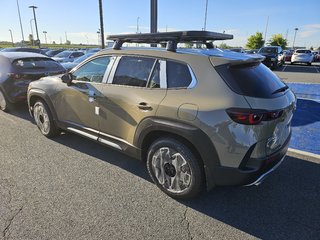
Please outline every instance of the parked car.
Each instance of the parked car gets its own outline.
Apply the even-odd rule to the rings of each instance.
[[[313,62],[315,62],[320,61],[320,55],[319,51],[311,51],[311,53],[312,53],[314,57],[313,58]]]
[[[283,53],[284,62],[285,61],[289,61],[290,63],[292,55],[293,54],[293,50],[285,50]]]
[[[245,53],[250,54],[255,54],[260,50],[258,49],[251,49],[249,50],[245,50]]]
[[[65,69],[61,65],[50,58],[40,54],[35,53],[21,52],[1,52],[0,55],[0,109],[4,111],[10,110],[11,105],[20,101],[26,99],[27,93],[27,88],[30,82],[38,79],[44,76],[64,73]]]
[[[280,66],[284,63],[283,52],[282,48],[279,46],[269,46],[265,47],[262,47],[258,52],[258,54],[265,56],[265,60],[264,58],[263,63],[264,64],[268,67],[273,70]]]
[[[66,50],[64,51],[59,53],[53,57],[51,58],[58,62],[62,63],[63,62],[72,62],[77,58],[85,54],[81,51],[70,51]]]
[[[68,71],[69,71],[75,67],[80,63],[85,60],[89,57],[93,55],[94,53],[95,55],[95,52],[91,52],[89,53],[88,53],[79,57],[75,60],[72,62],[62,62],[61,65]]]
[[[295,50],[291,58],[291,64],[300,63],[304,63],[310,66],[312,64],[314,56],[311,52],[311,50],[302,49],[299,49]]]
[[[33,48],[17,47],[13,48],[6,48],[1,50],[1,52],[28,52],[37,53],[45,55],[46,51],[45,49]]]
[[[48,50],[46,53],[47,56],[52,57],[53,57],[58,54],[66,50],[64,49],[53,49],[55,50],[51,49],[53,50]]]
[[[263,57],[259,55],[240,54],[213,48],[211,41],[232,39],[232,35],[203,31],[164,32],[162,33],[118,35],[108,36],[116,42],[113,48],[101,51],[83,62],[70,72],[61,76],[46,77],[31,83],[28,92],[28,100],[29,110],[42,134],[48,137],[58,136],[61,129],[79,134],[145,161],[151,178],[162,191],[174,198],[190,198],[196,196],[205,186],[207,190],[220,185],[257,185],[284,160],[291,135],[290,125],[296,102],[295,96],[286,84],[261,63]],[[167,42],[167,50],[156,48],[122,48],[122,43],[127,42],[160,43]],[[204,42],[209,49],[187,49],[177,48],[177,42],[197,41]]]
[[[241,53],[246,53],[244,49],[242,48],[230,48],[232,49],[228,49],[231,51]]]

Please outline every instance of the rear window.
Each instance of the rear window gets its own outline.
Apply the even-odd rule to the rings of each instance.
[[[37,70],[41,69],[54,70],[60,70],[64,68],[58,63],[51,59],[45,58],[27,58],[25,59],[18,59],[13,62],[13,67],[14,65],[16,69],[27,70]]]
[[[220,75],[230,88],[235,92],[242,95],[260,98],[271,98],[276,97],[275,91],[286,86],[276,75],[265,66],[260,63],[255,63],[251,64],[246,64],[231,66],[227,64],[216,67],[215,68]]]
[[[277,53],[277,48],[269,47],[264,47],[260,49],[259,52],[260,53]]]
[[[309,50],[296,50],[296,53],[311,53],[311,51]]]

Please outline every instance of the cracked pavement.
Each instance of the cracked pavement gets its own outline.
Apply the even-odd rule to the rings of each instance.
[[[30,120],[25,105],[17,108],[10,114],[0,112],[0,239],[26,240],[31,239],[153,239],[282,239],[320,239],[320,206],[319,202],[320,188],[319,161],[287,157],[286,161],[259,187],[218,188],[191,201],[177,201],[170,198],[160,191],[150,180],[142,163],[82,137],[67,133],[53,140],[43,137]]]

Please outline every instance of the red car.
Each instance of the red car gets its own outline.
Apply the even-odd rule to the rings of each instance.
[[[292,50],[287,50],[285,51],[284,52],[284,61],[291,61],[291,59],[293,52]]]

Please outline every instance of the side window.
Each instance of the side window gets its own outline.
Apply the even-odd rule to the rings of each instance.
[[[167,61],[166,69],[167,75],[167,87],[170,88],[187,88],[190,84],[192,81],[192,77],[189,70],[188,66],[185,64],[180,63],[172,61]]]
[[[110,62],[111,57],[107,56],[105,57],[96,58],[88,62],[84,65],[77,69],[73,74],[75,80],[92,82],[96,82],[101,83],[103,79],[106,70],[111,61]]]
[[[121,59],[119,63],[113,80],[113,84],[132,86],[145,87],[146,85],[155,60],[155,59],[150,58],[140,57],[123,56]]]
[[[147,87],[152,88],[160,88],[160,63],[157,61],[156,65],[151,76],[149,84],[149,86]]]

